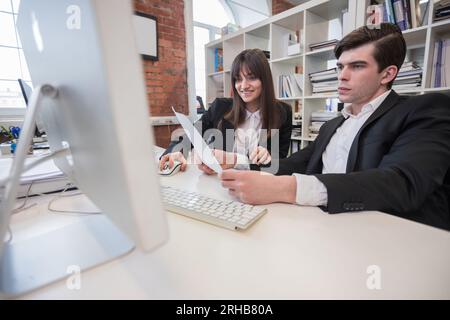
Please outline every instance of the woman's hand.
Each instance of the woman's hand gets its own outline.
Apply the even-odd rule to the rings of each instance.
[[[250,162],[253,164],[261,165],[262,164],[267,164],[271,162],[271,156],[269,152],[266,148],[259,146],[258,147],[254,149],[249,158]]]
[[[215,157],[218,161],[221,166],[223,170],[234,168],[235,164],[236,166],[236,161],[237,157],[235,153],[232,153],[221,150],[215,149],[213,153]],[[199,169],[209,175],[211,175],[215,173],[215,172],[203,163],[200,163],[198,166]]]
[[[163,170],[165,165],[167,161],[170,169],[174,166],[174,161],[178,161],[182,163],[181,164],[180,171],[185,171],[187,167],[187,162],[182,153],[180,152],[175,152],[173,153],[169,153],[165,155],[160,159],[159,166],[160,170]]]

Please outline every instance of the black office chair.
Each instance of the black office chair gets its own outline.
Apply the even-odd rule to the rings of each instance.
[[[204,107],[203,101],[201,97],[202,96],[196,96],[197,102],[198,102],[197,107],[197,114],[202,114],[206,111]]]

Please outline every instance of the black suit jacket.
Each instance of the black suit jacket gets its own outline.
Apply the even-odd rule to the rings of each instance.
[[[200,120],[195,123],[195,125],[206,141],[210,145],[214,148],[232,152],[234,145],[234,125],[223,118],[231,110],[233,102],[232,98],[216,98],[211,106],[202,116]],[[276,102],[280,112],[282,125],[278,133],[266,140],[263,134],[261,135],[259,145],[266,147],[271,154],[272,158],[286,158],[289,150],[292,130],[292,111],[290,106],[282,102]],[[178,141],[172,141],[164,154],[182,149],[186,158],[188,152],[192,147],[187,137],[183,134]],[[272,154],[272,140],[275,144],[279,139],[279,150],[278,154]],[[213,135],[214,131],[209,129],[220,129],[222,140]]]
[[[400,96],[393,91],[369,118],[356,135],[350,150],[345,174],[322,174],[322,155],[335,131],[346,120],[341,116],[329,121],[323,125],[316,140],[306,148],[285,159],[280,160],[278,174],[285,175],[296,173],[314,175],[326,186],[328,194],[328,207],[323,209],[331,213],[366,210],[377,210],[449,230],[450,224],[450,98],[441,94],[429,94],[410,97]]]

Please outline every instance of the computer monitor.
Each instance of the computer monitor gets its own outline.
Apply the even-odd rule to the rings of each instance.
[[[75,265],[84,270],[129,252],[136,245],[145,250],[151,250],[163,244],[168,238],[167,222],[160,198],[159,179],[154,161],[152,128],[150,124],[142,63],[136,47],[132,19],[132,0],[21,0],[18,19],[18,29],[33,83],[36,87],[31,98],[14,162],[0,214],[0,239],[4,239],[11,213],[11,200],[15,195],[26,149],[25,145],[32,136],[35,115],[38,111],[44,124],[51,150],[55,152],[64,148],[70,153],[54,158],[55,164],[105,213],[84,218],[63,228],[35,237],[23,243],[0,243],[0,295],[15,295],[37,288],[67,276],[68,267]]]
[[[18,81],[21,91],[23,97],[26,105],[28,106],[29,102],[31,96],[33,91],[31,87],[22,79],[18,79]],[[35,137],[40,137],[45,134],[45,131],[44,131],[42,122],[38,120],[38,116],[37,114],[36,124],[34,134]]]

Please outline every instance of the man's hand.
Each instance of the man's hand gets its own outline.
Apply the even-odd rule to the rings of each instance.
[[[261,146],[259,146],[253,150],[249,157],[249,161],[250,160],[252,164],[257,164],[257,165],[270,163],[271,159],[271,155],[267,149]]]
[[[226,170],[219,176],[222,181],[222,186],[228,189],[230,194],[236,197],[242,202],[256,205],[257,204],[267,204],[276,202],[295,203],[296,197],[296,180],[294,176],[275,176],[267,173],[255,171],[248,171]]]
[[[224,170],[232,168],[235,166],[237,157],[235,153],[226,152],[222,150],[215,149],[213,152],[215,157],[218,161],[221,166]],[[215,173],[215,172],[199,160],[200,164],[198,166],[199,169],[209,175],[211,175]]]

